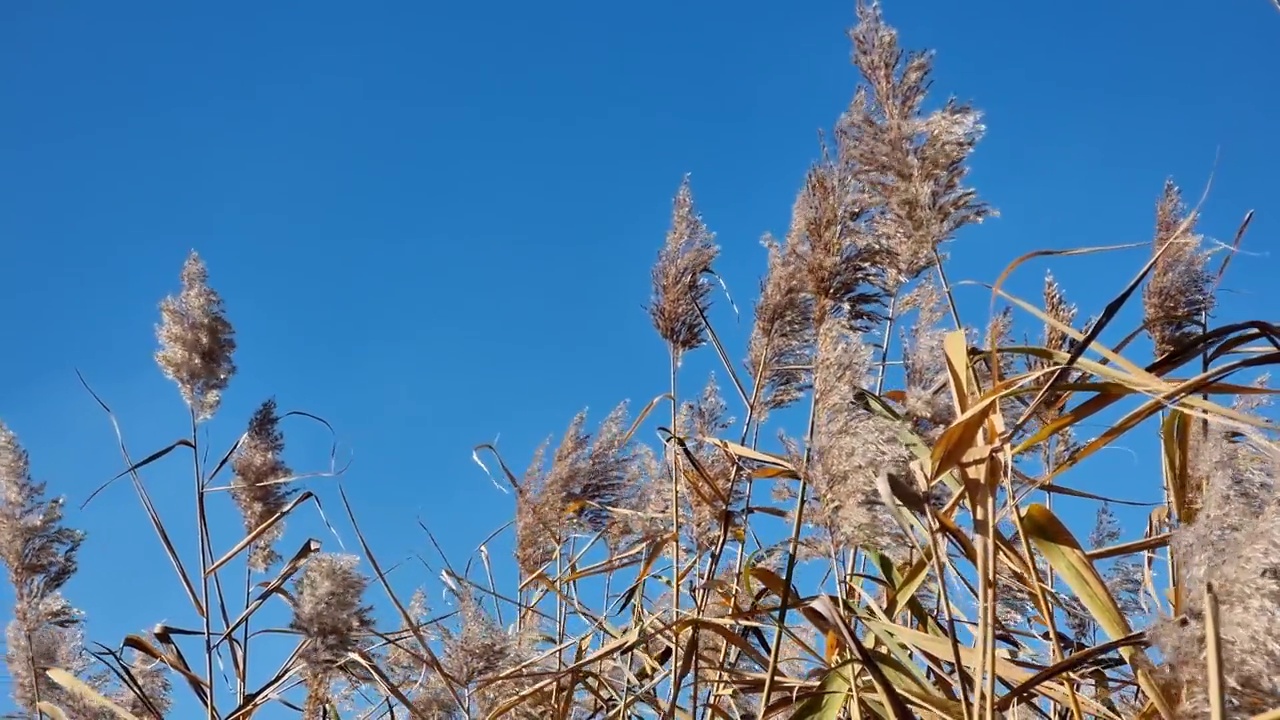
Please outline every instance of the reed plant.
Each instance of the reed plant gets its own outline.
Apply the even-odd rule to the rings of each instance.
[[[1016,297],[1005,281],[1032,260],[1114,252],[1121,246],[1030,252],[987,278],[991,303],[973,323],[960,310],[945,248],[996,212],[967,182],[970,157],[985,130],[979,110],[961,101],[929,102],[931,54],[904,51],[877,4],[860,1],[850,39],[860,84],[799,187],[786,235],[764,238],[767,259],[745,339],[736,344],[717,332],[712,307],[723,294],[716,237],[699,213],[687,176],[675,192],[669,229],[652,270],[651,323],[669,355],[670,384],[638,411],[623,403],[594,423],[581,413],[519,473],[489,445],[474,450],[514,499],[513,558],[453,558],[439,580],[450,597],[442,611],[428,607],[426,592],[397,587],[365,539],[340,483],[295,473],[285,461],[282,419],[323,420],[263,402],[231,448],[205,448],[201,427],[219,420],[220,396],[236,373],[234,327],[197,254],[183,265],[180,290],[161,304],[156,360],[190,410],[183,439],[137,460],[120,444],[125,472],[188,600],[187,608],[156,608],[157,617],[185,612],[186,621],[99,643],[85,641],[81,615],[62,593],[85,537],[64,524],[62,500],[48,499],[14,433],[0,424],[0,556],[16,595],[6,655],[15,703],[31,718],[169,718],[178,692],[205,717],[602,719],[1081,718],[1280,718],[1280,454],[1266,410],[1266,368],[1280,360],[1280,331],[1268,321],[1217,322],[1214,300],[1251,215],[1229,243],[1210,243],[1174,183],[1153,190],[1155,222],[1147,256],[1123,288],[1086,288],[1100,313],[1084,321],[1051,275],[1038,299]],[[1159,440],[1139,461],[1151,471],[1146,525],[1126,537],[1115,510],[1127,500],[1080,489],[1097,454],[1145,431]],[[329,494],[345,509],[359,543],[351,552],[327,552],[323,539],[290,535],[285,522]],[[174,538],[151,500],[144,474],[189,472],[196,539]],[[1094,526],[1064,519],[1053,500],[1093,503]],[[243,525],[213,532],[209,506],[233,504]],[[690,378],[694,352],[720,363],[715,376]],[[261,617],[269,607],[285,608],[289,622],[269,627]],[[290,646],[282,662],[262,661],[261,646]],[[497,582],[499,563],[515,568],[515,586]],[[373,593],[385,595],[386,614],[374,612]]]

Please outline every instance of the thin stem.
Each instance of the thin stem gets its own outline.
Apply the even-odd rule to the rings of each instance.
[[[882,333],[882,340],[880,348],[880,359],[876,384],[876,396],[882,395],[887,372],[890,344],[895,323],[898,300],[898,292],[895,292],[891,298],[889,307]]]
[[[757,715],[757,720],[764,720],[770,697],[779,660],[795,568],[797,564],[798,545],[803,526],[803,512],[806,501],[808,482],[808,466],[811,455],[818,406],[816,387],[811,396],[805,451],[802,465],[792,528],[788,543],[788,554],[784,577],[777,623]]]
[[[1058,437],[1050,435],[1042,448],[1042,460],[1045,470],[1045,477],[1049,478],[1045,485],[1044,495],[1046,508],[1052,511],[1054,494],[1051,489]],[[1063,658],[1063,650],[1060,645],[1052,622],[1049,629],[1051,637],[1051,659],[1056,663]],[[1055,587],[1056,580],[1054,568],[1049,564],[1046,575],[1046,586],[1051,589]],[[1029,571],[1035,575],[1037,571],[1034,561],[1034,556],[1028,553]],[[1056,712],[1059,704],[1054,700],[1050,700],[1049,705],[1051,712]],[[1010,498],[1014,497],[1010,484]],[[1016,519],[1016,510],[1015,506],[1013,515]]]
[[[208,527],[205,502],[205,491],[200,464],[198,431],[196,414],[193,408],[191,412],[191,431],[194,481],[196,494],[197,514],[197,530],[199,538],[199,551],[201,586],[201,603],[203,607],[203,633],[206,677],[209,689],[209,697],[206,706],[206,720],[215,720],[215,707],[213,647],[211,620],[211,607],[209,601],[209,583],[208,570],[211,563],[208,545]]]
[[[671,507],[673,530],[672,597],[671,623],[672,627],[671,684],[667,716],[673,715],[679,693],[678,670],[680,666],[680,651],[678,634],[674,629],[679,620],[680,600],[680,586],[679,581],[681,557],[680,549],[679,459],[668,442],[669,464],[672,476],[671,495]],[[674,435],[679,433],[678,423],[679,409],[677,390],[677,382],[680,359],[679,351],[673,346],[670,353],[671,431]]]
[[[251,616],[245,619],[242,630],[241,667],[242,676],[238,685],[239,690],[238,702],[243,703],[247,692],[248,674],[249,645]],[[251,601],[252,575],[252,569],[246,564],[245,573],[244,601],[247,610]]]
[[[40,685],[39,681],[40,673],[35,660],[33,639],[30,629],[30,623],[25,620],[22,622],[27,650],[27,658],[32,680],[32,695],[38,720],[43,720],[46,716],[40,706],[41,702]]]
[[[963,325],[953,293],[942,262],[940,253],[935,245],[933,252],[935,260],[935,265],[943,290],[948,302],[948,305],[956,330],[963,330]]]
[[[995,654],[994,615],[996,596],[996,557],[994,537],[995,495],[983,477],[981,486],[982,505],[981,518],[978,524],[979,535],[977,546],[980,552],[980,590],[982,598],[979,614],[979,625],[982,630],[982,653],[985,676],[982,697],[985,717],[994,720],[994,710],[996,678],[995,666],[996,658]]]
[[[765,384],[764,373],[772,336],[765,338],[765,344],[754,372],[751,376],[753,380],[753,386],[742,429],[739,444],[746,444],[751,433],[752,426]],[[749,476],[743,479],[747,485],[744,502],[743,515],[743,535],[741,540],[737,542],[737,551],[734,566],[734,578],[741,577],[747,553],[746,548],[746,541],[752,504],[753,481]],[[722,672],[709,690],[708,702],[703,711],[704,720],[710,715],[712,704],[710,700],[724,685],[722,678],[728,668],[735,664],[740,653],[738,646],[727,644],[721,646],[717,667]],[[729,602],[731,608],[736,608],[740,583],[734,582],[731,587]],[[758,446],[758,431],[750,443],[753,449]],[[723,551],[723,537],[722,544],[718,549],[718,553]],[[719,553],[714,563],[719,563]]]
[[[556,640],[557,644],[564,643],[567,633],[567,607],[561,592],[556,592],[555,597],[556,627],[557,631]],[[555,582],[559,587],[565,574],[563,556],[563,543],[557,546],[555,555],[556,575]],[[560,683],[554,683],[552,687],[552,702],[554,707],[557,703],[561,688]],[[556,650],[556,663],[558,672],[563,671],[564,667],[564,659],[563,652]]]

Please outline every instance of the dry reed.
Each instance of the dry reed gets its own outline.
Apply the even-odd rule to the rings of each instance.
[[[85,644],[81,614],[62,594],[84,537],[63,524],[61,500],[48,499],[14,433],[0,424],[0,556],[16,594],[6,657],[17,707],[31,717],[164,718],[182,692],[209,718],[242,719],[284,708],[308,718],[797,718],[1280,718],[1280,493],[1280,451],[1260,399],[1271,391],[1250,374],[1280,361],[1280,331],[1261,320],[1216,324],[1208,247],[1171,181],[1158,199],[1151,257],[1099,315],[1080,325],[1062,287],[1047,275],[1038,305],[1004,291],[1004,279],[1032,256],[1010,263],[992,289],[1009,307],[970,326],[959,311],[942,248],[962,231],[996,214],[967,182],[970,156],[984,131],[977,109],[953,99],[927,110],[931,54],[904,51],[876,3],[859,2],[851,58],[863,81],[797,193],[787,234],[764,239],[768,258],[741,364],[712,319],[718,249],[684,177],[651,279],[650,317],[670,356],[670,386],[633,419],[622,402],[589,433],[585,413],[576,416],[554,449],[538,451],[522,478],[500,467],[515,491],[515,588],[497,584],[488,550],[441,573],[448,607],[433,614],[421,589],[404,602],[356,525],[360,556],[323,552],[321,539],[290,535],[285,522],[322,492],[289,470],[280,422],[274,400],[263,402],[239,440],[219,455],[205,453],[196,426],[211,421],[236,370],[234,328],[199,256],[186,259],[179,293],[162,301],[157,362],[191,410],[186,438],[135,462],[121,443],[125,472],[192,606],[182,626],[160,625],[110,646]],[[1154,430],[1160,446],[1142,459],[1163,493],[1143,527],[1126,535],[1114,509],[1123,502],[1075,487],[1091,458],[1141,428]],[[185,454],[194,476],[198,559],[185,557],[151,500],[142,476]],[[710,345],[723,366],[697,393],[682,393],[683,357]],[[243,520],[235,542],[215,544],[206,504],[232,502]],[[1067,528],[1052,505],[1061,495],[1096,504],[1094,528]],[[1109,346],[1122,307],[1141,289],[1142,324]],[[282,666],[257,658],[284,637],[294,644]],[[368,586],[377,585],[395,612],[375,618]],[[268,607],[286,607],[289,621],[279,628],[263,618]],[[1027,319],[1039,338],[1017,341]],[[661,444],[642,441],[652,426]]]

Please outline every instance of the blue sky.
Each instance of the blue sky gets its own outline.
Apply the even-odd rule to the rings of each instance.
[[[284,409],[304,409],[330,419],[354,462],[344,482],[374,547],[392,562],[428,549],[418,518],[459,558],[508,517],[512,499],[497,492],[470,459],[471,446],[497,437],[509,463],[523,468],[533,447],[587,405],[596,421],[622,398],[641,406],[665,388],[666,351],[647,323],[648,269],[665,234],[672,193],[688,171],[700,209],[724,248],[720,268],[740,306],[749,308],[763,263],[762,232],[784,232],[795,191],[817,148],[816,132],[832,123],[856,87],[844,30],[853,20],[852,1],[615,4],[546,3],[217,4],[5,3],[0,12],[0,299],[7,321],[0,371],[0,414],[32,452],[35,473],[77,504],[121,467],[110,425],[75,380],[78,367],[118,413],[135,455],[165,444],[182,433],[184,408],[151,360],[157,300],[173,290],[186,251],[199,249],[238,329],[240,373],[211,432],[229,443],[257,403],[273,393]],[[952,278],[991,281],[1007,261],[1030,249],[1145,241],[1162,181],[1172,174],[1194,202],[1218,161],[1202,230],[1227,241],[1247,209],[1260,211],[1229,282],[1232,305],[1269,315],[1265,282],[1275,274],[1277,134],[1280,16],[1267,0],[1014,3],[887,2],[886,14],[908,47],[936,48],[935,102],[951,93],[984,109],[989,132],[974,158],[972,180],[1003,215],[956,242]],[[92,533],[71,595],[90,610],[93,636],[108,642],[161,619],[185,623],[189,613],[132,492],[122,483],[69,520]],[[1138,269],[1141,252],[1054,262],[1054,273],[1091,315]],[[178,528],[188,523],[188,474],[176,463],[147,476]],[[311,425],[288,425],[297,469],[323,467],[328,436]],[[1045,266],[1026,269],[1013,287],[1034,295]],[[970,290],[961,296],[971,318],[986,312],[986,295]],[[727,328],[736,322],[721,304],[715,318]],[[325,514],[343,519],[332,493]],[[138,544],[140,561],[119,561]]]

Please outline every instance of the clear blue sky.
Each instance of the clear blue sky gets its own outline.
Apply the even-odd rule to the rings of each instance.
[[[671,198],[683,173],[692,172],[696,200],[724,249],[720,267],[741,307],[750,307],[763,261],[760,233],[783,231],[803,171],[856,85],[844,31],[854,18],[850,0],[614,4],[576,1],[556,3],[177,3],[9,2],[0,7],[0,296],[7,323],[0,360],[0,414],[26,442],[38,476],[77,503],[120,467],[110,426],[75,380],[78,367],[118,412],[138,456],[181,435],[184,409],[151,360],[157,300],[173,290],[186,251],[199,249],[238,329],[240,370],[212,432],[228,442],[264,397],[329,418],[355,460],[345,482],[375,548],[393,562],[428,547],[413,522],[420,517],[459,559],[509,515],[511,498],[497,492],[470,459],[471,446],[497,436],[510,463],[523,468],[534,445],[587,405],[597,421],[618,399],[643,404],[664,390],[666,357],[643,312],[651,263],[666,231]],[[1266,284],[1279,268],[1270,248],[1278,229],[1280,15],[1268,0],[1039,3],[890,0],[884,10],[907,46],[937,49],[936,101],[952,93],[984,109],[989,132],[974,159],[973,181],[1003,214],[954,245],[956,279],[991,280],[1007,261],[1030,249],[1147,240],[1161,183],[1172,174],[1194,202],[1221,151],[1203,230],[1227,241],[1247,208],[1260,211],[1230,285],[1267,317]],[[130,489],[122,483],[69,520],[92,533],[71,596],[90,610],[93,636],[107,642],[161,619],[187,623],[189,613]],[[1070,295],[1096,299],[1081,315],[1093,314],[1143,261],[1132,253],[1053,263]],[[147,475],[177,528],[189,526],[188,477],[180,464]],[[300,469],[324,465],[325,434],[294,423],[292,463]],[[1045,265],[1036,265],[1014,286],[1034,294]],[[984,294],[963,295],[971,318],[986,311]],[[325,512],[343,520],[332,493]],[[141,561],[122,560],[139,543]],[[735,322],[721,304],[718,322]]]

